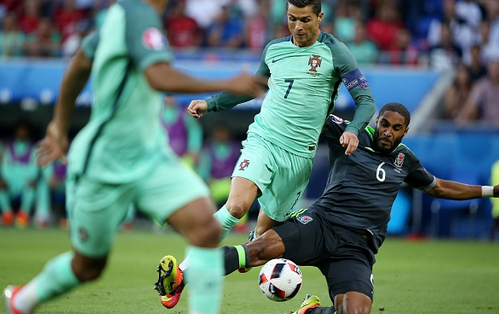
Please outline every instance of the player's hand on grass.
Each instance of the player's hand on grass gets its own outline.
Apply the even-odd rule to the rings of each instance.
[[[40,166],[44,166],[59,159],[66,165],[67,160],[65,155],[68,145],[68,139],[66,133],[61,130],[54,122],[50,122],[47,128],[46,136],[38,143],[37,158],[37,164]]]
[[[187,109],[188,113],[193,117],[198,119],[202,117],[204,113],[208,112],[208,106],[206,101],[204,100],[192,100],[189,105]]]
[[[358,137],[353,133],[349,131],[344,131],[340,138],[340,144],[344,147],[346,147],[345,154],[346,155],[351,155],[357,149],[359,142]]]

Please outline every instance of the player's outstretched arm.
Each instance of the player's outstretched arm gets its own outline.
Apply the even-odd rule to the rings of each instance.
[[[47,127],[45,138],[40,141],[38,145],[37,156],[37,162],[41,167],[58,159],[65,163],[66,161],[65,153],[68,146],[68,140],[67,135],[69,127],[69,122],[75,106],[76,100],[78,96],[85,86],[90,76],[92,65],[92,61],[86,57],[82,49],[79,49],[71,61],[68,68],[63,77],[58,98],[54,108],[53,118]]]
[[[436,178],[436,183],[434,187],[426,193],[431,196],[439,198],[458,200],[462,200],[486,197],[499,197],[499,185],[494,186],[490,186],[470,185],[459,182],[447,180]]]
[[[152,88],[160,91],[180,93],[204,93],[226,91],[238,95],[247,95],[253,97],[258,97],[264,94],[264,90],[261,84],[263,80],[244,72],[227,80],[202,80],[191,76],[183,72],[170,67],[168,63],[160,62],[152,65],[145,70],[145,74]]]

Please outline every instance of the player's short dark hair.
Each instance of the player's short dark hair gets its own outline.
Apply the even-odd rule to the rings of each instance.
[[[318,16],[321,11],[321,0],[288,0],[287,2],[286,9],[288,6],[288,4],[292,4],[294,6],[299,8],[303,8],[308,6],[312,6],[313,8],[313,12]]]
[[[380,110],[378,114],[378,117],[382,115],[387,111],[397,112],[404,117],[406,124],[406,126],[409,126],[411,117],[410,118],[410,113],[406,107],[400,103],[396,102],[392,102],[383,106]]]

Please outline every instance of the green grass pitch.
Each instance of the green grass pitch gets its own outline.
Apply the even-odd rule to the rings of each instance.
[[[388,238],[378,254],[374,270],[375,286],[375,297],[372,313],[401,314],[416,314],[499,313],[499,245],[482,242],[438,240],[411,242],[398,238]],[[37,314],[116,313],[187,313],[187,292],[175,309],[169,310],[162,307],[152,286],[156,278],[156,265],[163,255],[172,254],[182,259],[186,244],[184,239],[172,231],[155,232],[149,229],[118,233],[106,272],[102,278],[95,282],[86,284],[65,295],[38,308]],[[50,258],[70,248],[67,232],[56,229],[38,230],[33,229],[19,230],[12,228],[0,228],[0,286],[24,283],[38,273]],[[233,273],[225,279],[222,313],[230,314],[261,313],[286,313],[298,308],[305,294],[317,294],[321,299],[323,305],[331,305],[324,280],[319,271],[311,267],[301,267],[304,278],[303,288],[295,299],[280,303],[267,300],[257,286],[259,267],[246,274]],[[238,244],[245,241],[245,235],[231,234],[222,244]],[[0,313],[4,313],[3,299],[0,303]]]

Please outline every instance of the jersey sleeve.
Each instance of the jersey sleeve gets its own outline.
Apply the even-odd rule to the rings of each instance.
[[[333,51],[335,68],[355,103],[357,107],[352,120],[346,130],[352,132],[357,135],[368,125],[376,110],[375,101],[371,91],[367,80],[360,70],[354,57],[344,43],[338,41],[338,42]]]
[[[417,157],[413,153],[408,153],[409,156],[411,156],[411,169],[404,181],[411,186],[426,193],[435,186],[436,182],[434,175],[428,172],[422,165]]]
[[[140,70],[144,70],[152,64],[160,62],[172,62],[173,56],[167,41],[165,32],[163,28],[159,17],[155,10],[148,6],[143,6],[139,7],[135,6],[126,7],[125,1],[124,3],[126,15],[126,22],[125,39],[128,52],[132,61]]]
[[[95,55],[95,52],[97,48],[99,41],[99,32],[97,31],[93,31],[85,37],[82,41],[82,48],[83,52],[88,59],[93,60]]]

